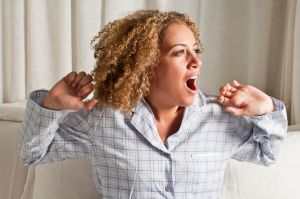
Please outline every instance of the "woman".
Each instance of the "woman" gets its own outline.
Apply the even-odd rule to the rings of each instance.
[[[23,163],[28,165],[86,156],[92,161],[96,189],[103,194],[104,198],[218,198],[226,164],[230,158],[267,165],[274,163],[287,128],[285,109],[283,103],[248,85],[242,85],[235,81],[220,88],[220,94],[217,98],[203,93],[197,89],[196,81],[202,63],[198,56],[202,50],[198,29],[188,16],[175,12],[140,11],[107,25],[92,41],[95,50],[96,66],[92,73],[92,77],[83,73],[72,72],[53,86],[50,91],[34,91],[29,98],[20,138],[20,152]],[[64,109],[78,109],[79,111],[71,113],[59,124]],[[95,92],[94,98],[87,102],[81,101],[93,91]]]

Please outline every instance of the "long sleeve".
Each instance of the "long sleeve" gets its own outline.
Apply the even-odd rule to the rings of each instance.
[[[275,111],[261,116],[241,117],[238,120],[235,132],[241,139],[241,142],[236,153],[231,158],[241,161],[245,161],[252,162],[258,164],[269,165],[273,164],[276,160],[279,150],[280,146],[283,141],[287,131],[287,119],[286,112],[284,104],[280,101],[272,98],[275,109]]]
[[[93,129],[91,115],[89,111],[81,111],[69,113],[60,123],[60,121],[63,115],[63,111],[50,110],[44,108],[39,105],[48,91],[41,90],[31,93],[28,100],[24,119],[21,128],[19,139],[19,148],[21,161],[26,165],[36,164],[68,159],[72,159],[91,155],[91,144],[89,135],[89,131]]]

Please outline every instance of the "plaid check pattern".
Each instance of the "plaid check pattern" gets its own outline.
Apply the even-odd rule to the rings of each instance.
[[[199,92],[194,101],[193,105],[186,107],[180,129],[163,143],[159,137],[151,109],[144,99],[133,109],[131,117],[106,105],[101,111],[96,107],[89,111],[82,111],[72,112],[62,119],[63,111],[48,110],[39,105],[48,91],[40,90],[30,94],[27,105],[25,117],[21,129],[19,141],[20,154],[22,162],[27,165],[33,165],[74,158],[90,157],[93,167],[93,177],[97,190],[103,194],[103,198],[188,198],[215,199],[219,197],[219,190],[221,186],[227,161],[231,158],[242,161],[247,161],[265,165],[269,165],[275,162],[278,151],[287,131],[287,123],[285,107],[281,101],[273,99],[276,111],[262,116],[236,117],[225,112],[222,106],[216,103],[216,98]]]

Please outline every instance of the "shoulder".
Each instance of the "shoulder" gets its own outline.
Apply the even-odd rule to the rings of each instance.
[[[111,106],[107,104],[100,106],[97,103],[90,111],[91,116],[98,119],[108,119],[117,118],[121,118],[125,117],[125,114],[120,110],[116,109]]]

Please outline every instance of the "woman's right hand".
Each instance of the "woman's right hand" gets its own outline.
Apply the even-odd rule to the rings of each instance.
[[[62,110],[69,109],[78,110],[82,109],[89,110],[97,103],[97,99],[93,99],[87,102],[82,102],[93,90],[92,79],[91,75],[88,75],[84,72],[71,72],[66,76],[59,81],[52,87],[43,100],[41,105],[46,108],[50,109],[59,110],[64,109]]]

